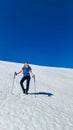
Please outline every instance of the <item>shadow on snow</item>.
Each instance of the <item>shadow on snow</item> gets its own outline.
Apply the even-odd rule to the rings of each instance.
[[[31,95],[45,95],[50,97],[54,95],[52,93],[44,92],[36,92],[34,93],[28,93]]]

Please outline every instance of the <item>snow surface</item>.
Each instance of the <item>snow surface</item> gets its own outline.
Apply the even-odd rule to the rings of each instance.
[[[73,130],[73,69],[58,68],[52,67],[44,67],[33,65],[31,65],[32,69],[36,76],[36,83],[34,87],[34,83],[32,78],[31,80],[29,94],[30,95],[23,95],[22,92],[20,85],[20,80],[22,76],[22,74],[16,77],[13,89],[13,95],[11,94],[13,81],[13,73],[16,71],[20,71],[23,66],[23,64],[21,64],[6,62],[0,61],[0,130]],[[36,87],[36,91],[35,89]]]

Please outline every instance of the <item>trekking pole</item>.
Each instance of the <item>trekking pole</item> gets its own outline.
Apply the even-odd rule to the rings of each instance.
[[[34,89],[35,99],[36,97],[36,90],[35,79],[35,74],[34,77]]]
[[[12,86],[11,93],[12,95],[13,93],[13,91],[15,79],[16,72],[15,71],[13,78]]]

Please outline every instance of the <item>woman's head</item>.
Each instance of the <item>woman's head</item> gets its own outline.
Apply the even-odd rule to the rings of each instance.
[[[28,68],[29,66],[28,62],[25,62],[24,65],[25,68]]]

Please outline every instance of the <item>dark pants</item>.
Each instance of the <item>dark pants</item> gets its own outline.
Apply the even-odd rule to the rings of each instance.
[[[30,78],[31,80],[30,76],[25,76],[21,79],[20,84],[22,88],[23,92],[24,93],[28,93],[30,81]],[[23,84],[26,79],[26,89],[25,89]]]

